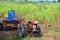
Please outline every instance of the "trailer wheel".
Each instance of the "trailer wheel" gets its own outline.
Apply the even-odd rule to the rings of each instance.
[[[22,36],[22,38],[25,34],[25,27],[24,23],[19,23],[18,26],[18,32],[19,36]]]
[[[0,23],[0,31],[4,30],[3,29],[3,24]]]

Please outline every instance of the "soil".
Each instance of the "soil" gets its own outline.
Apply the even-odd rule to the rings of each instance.
[[[9,40],[8,36],[9,37],[11,35],[15,34],[16,31],[15,30],[11,30],[7,31],[3,30],[4,31],[0,31],[0,40]],[[50,27],[56,27],[60,28],[59,25],[60,27],[60,21],[54,21],[48,24],[45,23],[41,24],[40,24],[43,31],[43,28]]]

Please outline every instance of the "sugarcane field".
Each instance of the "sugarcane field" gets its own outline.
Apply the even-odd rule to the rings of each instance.
[[[48,1],[44,0],[0,0],[0,40],[60,40],[60,1],[58,0],[46,0]]]

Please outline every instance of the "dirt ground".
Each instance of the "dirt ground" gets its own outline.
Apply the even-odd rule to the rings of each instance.
[[[48,24],[45,23],[41,24],[43,23],[40,24],[42,33],[43,35],[41,38],[41,39],[42,40],[60,40],[60,21],[52,21],[52,22]],[[17,31],[18,30],[12,30],[14,31],[9,30],[11,31],[0,31],[0,40],[28,40],[26,39],[31,40],[41,40],[40,39],[36,38],[38,39],[34,39],[33,37],[29,37],[29,36],[25,38],[24,39],[18,36]]]

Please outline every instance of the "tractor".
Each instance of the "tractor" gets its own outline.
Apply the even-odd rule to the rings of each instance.
[[[35,36],[33,37],[41,37],[42,36],[41,29],[39,26],[38,21],[34,20],[30,20],[26,23],[28,24],[21,23],[17,26],[19,26],[18,31],[19,29],[19,35],[22,36],[26,35],[26,33],[31,33]]]
[[[34,33],[32,34],[36,37],[37,36],[41,36],[41,29],[38,24],[39,24],[38,21],[34,20],[28,20],[26,23],[25,20],[23,18],[17,17],[15,15],[15,11],[13,10],[8,10],[8,12],[6,16],[6,18],[7,19],[3,20],[3,25],[2,23],[3,27],[1,25],[0,26],[0,30],[2,27],[2,30],[4,26],[5,28],[6,26],[8,30],[8,26],[9,27],[17,28],[19,36],[23,36],[27,33]]]

